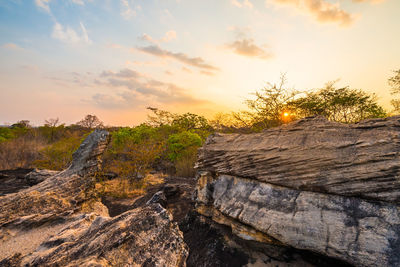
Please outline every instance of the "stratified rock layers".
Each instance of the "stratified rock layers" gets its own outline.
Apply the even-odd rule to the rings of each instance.
[[[16,193],[0,196],[0,266],[181,266],[185,266],[188,251],[181,232],[169,213],[157,203],[150,204],[124,213],[114,218],[109,218],[107,208],[94,198],[94,185],[92,176],[98,169],[101,163],[101,156],[105,149],[109,140],[109,133],[102,130],[94,130],[85,140],[74,154],[71,166],[67,169],[48,178],[42,176],[43,172],[32,173],[30,178],[43,181],[29,188]]]
[[[245,239],[278,244],[315,252],[359,266],[400,266],[400,213],[398,205],[400,192],[398,173],[400,144],[400,123],[398,117],[378,120],[371,120],[352,125],[344,125],[330,122],[318,117],[303,120],[258,134],[244,135],[224,135],[218,134],[210,138],[201,150],[197,166],[199,173],[197,189],[197,211],[205,216],[212,217],[215,221],[231,226],[234,233]]]
[[[301,190],[349,196],[353,196],[396,203],[400,202],[400,117],[393,117],[385,119],[368,120],[357,124],[343,124],[331,122],[319,117],[305,119],[279,127],[270,129],[261,133],[248,135],[232,134],[216,134],[210,137],[204,147],[200,149],[199,159],[197,165],[198,170],[206,170],[218,173],[255,179],[259,181]]]

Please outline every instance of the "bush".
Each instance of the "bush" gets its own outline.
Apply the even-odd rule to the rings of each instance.
[[[3,142],[11,139],[15,137],[14,136],[13,132],[10,128],[4,127],[0,127],[0,142]]]
[[[120,176],[127,179],[132,183],[139,178],[145,176],[153,162],[163,154],[164,148],[164,144],[158,136],[156,128],[144,124],[134,128],[122,128],[112,134],[112,142],[105,154],[103,171],[107,172],[111,171],[116,173]]]
[[[41,159],[35,161],[33,164],[36,168],[41,168],[55,170],[62,170],[68,167],[72,160],[72,155],[74,151],[78,148],[81,143],[83,138],[78,136],[74,136],[68,138],[62,139],[42,149],[40,152]]]
[[[195,173],[194,169],[194,165],[197,158],[197,152],[198,148],[202,145],[202,138],[196,133],[188,131],[184,131],[176,134],[171,135],[168,139],[167,143],[168,147],[168,158],[175,163],[176,173],[179,176],[186,176],[193,177]]]
[[[192,154],[193,152],[197,152],[197,148],[202,145],[202,141],[201,137],[197,134],[189,131],[184,131],[179,133],[170,135],[167,142],[168,146],[168,158],[172,161],[176,161],[184,156]]]

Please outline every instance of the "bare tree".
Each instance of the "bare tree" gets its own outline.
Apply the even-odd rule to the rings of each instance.
[[[103,122],[95,115],[91,115],[89,114],[85,116],[85,118],[78,122],[76,124],[82,127],[91,129],[98,128],[102,128],[103,126]]]
[[[57,127],[57,126],[59,123],[59,119],[58,117],[56,118],[51,118],[47,120],[45,120],[45,126],[51,127],[53,128]]]
[[[59,119],[58,117],[56,118],[51,118],[47,120],[45,120],[45,125],[43,125],[49,129],[49,137],[51,142],[53,142],[55,138],[57,128],[59,125]]]

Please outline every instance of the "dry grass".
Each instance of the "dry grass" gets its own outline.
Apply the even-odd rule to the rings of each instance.
[[[195,171],[194,166],[197,159],[197,153],[193,153],[181,157],[175,164],[176,171],[176,175],[182,177],[194,177],[195,175]]]
[[[46,146],[46,142],[39,138],[35,138],[24,136],[0,143],[0,169],[28,168],[32,166],[32,163],[36,160],[40,158],[40,151]]]
[[[160,174],[151,175],[153,174],[148,174],[142,179],[135,181],[131,182],[130,180],[123,178],[119,178],[111,180],[98,182],[95,186],[96,190],[100,195],[104,195],[111,196],[117,198],[130,198],[142,195],[146,193],[146,188],[151,185],[163,184],[164,180],[164,176]]]

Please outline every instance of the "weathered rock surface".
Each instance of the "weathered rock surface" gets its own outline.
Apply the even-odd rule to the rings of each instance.
[[[208,139],[207,143],[201,148],[197,168],[218,173],[255,179],[259,181],[295,189],[347,196],[356,196],[361,198],[400,203],[400,116],[383,119],[366,120],[357,124],[345,124],[330,122],[321,117],[307,118],[279,127],[266,130],[261,133],[248,135],[232,134],[216,134]]]
[[[59,171],[50,170],[42,169],[35,169],[33,170],[24,176],[25,180],[28,184],[32,186],[44,181],[46,179],[55,175],[59,173]]]
[[[96,130],[86,138],[79,148],[73,155],[73,161],[69,168],[46,179],[38,184],[19,192],[0,197],[0,266],[185,266],[188,251],[178,227],[173,221],[169,212],[157,203],[146,205],[126,212],[116,217],[110,218],[106,207],[93,196],[93,174],[97,171],[101,161],[100,157],[107,145],[109,138],[108,131]]]
[[[258,134],[244,135],[213,135],[202,148],[197,166],[199,176],[196,193],[196,211],[219,224],[228,226],[236,236],[249,241],[314,252],[358,266],[400,266],[400,210],[398,204],[400,192],[398,173],[400,144],[400,127],[399,116],[386,119],[372,120],[352,125],[332,123],[320,118],[309,118]]]
[[[188,252],[181,233],[178,228],[174,225],[170,214],[158,204],[154,204],[126,212],[114,218],[98,216],[91,214],[85,214],[80,216],[72,223],[44,242],[31,254],[21,259],[19,263],[22,266],[184,266]]]
[[[94,173],[98,168],[101,163],[101,156],[108,143],[109,134],[106,131],[96,130],[83,141],[79,148],[73,155],[73,161],[69,168],[53,176],[38,184],[20,192],[0,197],[0,227],[10,224],[16,225],[19,224],[40,224],[50,220],[60,219],[79,210],[81,203],[89,198],[86,194],[88,193],[93,184],[92,179],[87,177]]]

